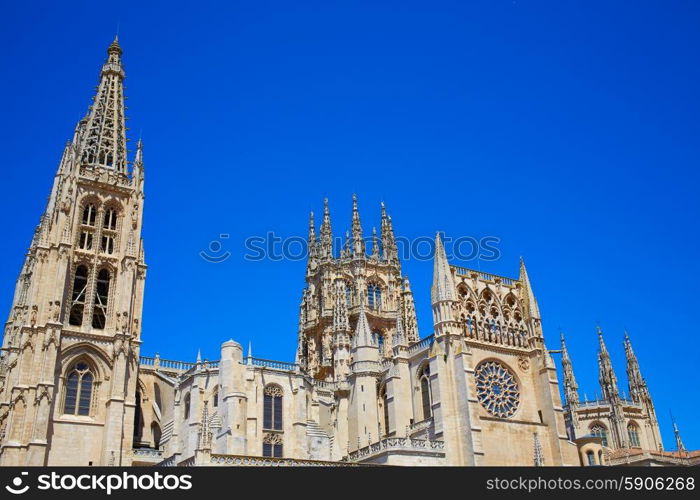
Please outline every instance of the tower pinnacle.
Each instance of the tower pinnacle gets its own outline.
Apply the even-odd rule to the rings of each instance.
[[[454,282],[440,234],[437,232],[435,240],[435,248],[434,261],[433,280],[431,292],[431,296],[433,304],[448,300],[454,300],[454,291],[455,287]]]
[[[561,332],[562,365],[563,371],[564,392],[565,394],[566,404],[571,408],[578,406],[579,400],[578,391],[577,393],[578,388],[574,374],[571,360],[566,346],[564,334],[565,333]]]
[[[353,193],[352,201],[353,199],[352,218],[352,245],[353,257],[358,258],[364,258],[366,255],[365,244],[363,234],[358,207],[357,195]]]
[[[116,37],[107,49],[108,57],[102,68],[98,87],[84,125],[84,134],[81,134],[80,141],[81,160],[82,164],[93,167],[102,167],[112,169],[123,174],[127,173],[125,110],[124,104],[123,85],[125,74],[121,62],[122,50]]]

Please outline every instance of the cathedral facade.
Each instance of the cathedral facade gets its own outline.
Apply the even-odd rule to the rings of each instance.
[[[343,249],[334,248],[330,214],[326,201],[318,233],[313,213],[309,224],[306,281],[299,310],[298,345],[293,363],[255,358],[233,339],[222,343],[220,360],[173,361],[141,355],[141,322],[146,268],[141,231],[144,196],[143,145],[138,141],[133,161],[128,161],[124,108],[122,51],[116,40],[110,45],[93,104],[65,148],[45,211],[37,227],[19,277],[4,335],[0,365],[0,465],[246,465],[278,463],[328,465],[596,465],[614,461],[614,451],[631,450],[664,453],[654,407],[627,336],[625,342],[628,363],[629,397],[622,396],[600,332],[600,398],[580,401],[569,354],[562,338],[563,402],[553,357],[545,345],[539,307],[523,260],[516,279],[450,265],[438,233],[431,291],[434,333],[420,337],[410,282],[402,272],[391,218],[382,204],[380,230],[366,240],[356,197],[352,203],[352,222]]]

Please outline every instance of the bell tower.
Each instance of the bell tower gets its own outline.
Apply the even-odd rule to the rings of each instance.
[[[41,217],[20,273],[8,321],[5,325],[0,364],[0,465],[129,465],[140,339],[141,315],[146,267],[141,236],[144,193],[143,147],[139,140],[131,169],[128,162],[123,85],[125,74],[121,60],[122,50],[116,38],[109,47],[94,99],[86,116],[78,123],[72,139],[66,144],[45,211]],[[80,456],[84,464],[74,462]]]

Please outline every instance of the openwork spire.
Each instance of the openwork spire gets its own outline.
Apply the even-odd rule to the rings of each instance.
[[[613,401],[619,399],[619,392],[617,384],[617,380],[608,351],[604,342],[602,329],[598,326],[599,348],[599,352],[598,356],[599,364],[599,380],[603,398],[608,401]]]
[[[366,256],[365,244],[363,234],[358,207],[357,195],[353,193],[352,233],[352,246],[353,256],[362,258]]]
[[[372,246],[371,257],[374,259],[379,259],[380,253],[380,251],[377,233],[375,226],[372,229]]]
[[[324,209],[323,220],[320,229],[320,257],[323,259],[329,259],[333,258],[333,240],[330,215],[327,197],[324,200]]]
[[[385,205],[382,201],[381,206],[381,238],[383,253],[383,258],[390,263],[398,263],[398,252],[392,224],[391,217],[387,215]]]
[[[627,374],[630,396],[634,402],[638,403],[649,398],[648,391],[645,380],[642,376],[636,356],[632,348],[631,342],[628,334],[625,330],[624,343],[627,365]]]
[[[317,239],[315,229],[314,214],[312,210],[310,213],[308,234],[307,243],[308,267],[311,268],[311,264],[315,261],[318,254]]]
[[[564,389],[566,404],[570,407],[578,406],[579,400],[577,383],[574,375],[572,363],[567,349],[563,332],[561,332],[562,367],[564,380]]]
[[[98,87],[84,125],[85,129],[80,141],[81,159],[82,164],[97,167],[109,168],[122,173],[127,174],[126,134],[123,83],[125,73],[121,63],[122,50],[116,37],[107,50],[108,57],[102,68]]]
[[[433,304],[444,301],[454,300],[455,296],[455,288],[454,281],[451,270],[448,263],[446,253],[439,233],[436,233],[435,246],[433,280],[431,292],[431,296]]]

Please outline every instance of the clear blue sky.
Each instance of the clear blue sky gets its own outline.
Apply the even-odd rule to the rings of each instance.
[[[542,311],[547,345],[558,349],[558,328],[565,329],[582,395],[597,391],[596,321],[603,326],[622,387],[626,387],[622,329],[628,328],[656,404],[667,449],[673,446],[669,412],[672,408],[688,447],[700,448],[697,383],[699,246],[698,217],[700,4],[696,2],[525,1],[393,2],[274,2],[258,0],[221,2],[119,2],[5,3],[0,34],[3,175],[0,309],[8,312],[15,280],[50,187],[65,142],[88,106],[105,52],[117,28],[125,52],[130,138],[144,137],[147,193],[144,236],[148,268],[142,354],[193,361],[199,347],[206,358],[218,359],[220,343],[230,338],[253,344],[254,356],[293,361],[305,263],[298,261],[245,262],[243,239],[271,231],[283,237],[306,235],[308,211],[321,212],[323,197],[328,196],[337,234],[349,227],[352,192],[358,193],[363,224],[368,231],[379,222],[379,201],[385,200],[398,234],[412,239],[442,230],[449,236],[500,237],[500,260],[460,264],[515,277],[520,254],[525,257]],[[430,262],[410,260],[403,266],[413,283],[422,336],[431,333]],[[221,264],[207,263],[197,255],[223,232],[231,235],[222,245],[232,256]]]

